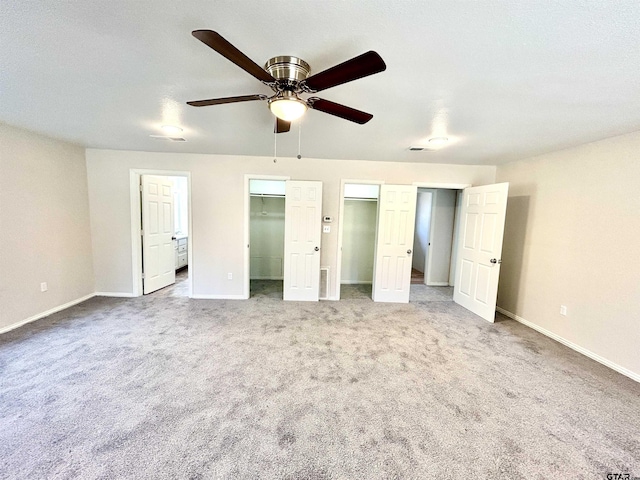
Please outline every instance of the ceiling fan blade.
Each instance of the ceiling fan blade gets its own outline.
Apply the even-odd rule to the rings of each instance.
[[[290,131],[291,122],[283,120],[275,116],[276,120],[274,131],[276,133],[285,133]]]
[[[216,32],[209,30],[194,30],[192,35],[241,68],[259,80],[266,83],[274,83],[277,81],[270,74],[249,58],[229,42]]]
[[[189,105],[198,107],[223,104],[241,102],[257,100],[266,100],[268,96],[262,95],[257,94],[255,95],[250,95],[231,97],[203,100],[185,102]]]
[[[310,108],[360,124],[364,124],[373,118],[373,115],[368,113],[357,110],[340,104],[315,97],[307,99],[307,103]]]
[[[370,51],[314,75],[301,82],[302,86],[312,92],[316,92],[320,91],[386,70],[386,65],[378,53]]]

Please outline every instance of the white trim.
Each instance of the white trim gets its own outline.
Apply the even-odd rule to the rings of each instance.
[[[250,280],[266,280],[283,281],[285,277],[281,276],[263,276],[265,277],[259,276],[253,276],[255,277],[251,277]]]
[[[26,319],[15,323],[5,327],[0,328],[0,334],[5,333],[22,326],[53,314],[85,301],[95,296],[95,293],[92,293],[71,301],[59,306],[53,308],[41,313],[37,314]]]
[[[435,229],[433,228],[434,222],[434,214],[436,210],[438,189],[425,189],[422,193],[431,193],[431,201],[429,217],[429,230],[428,249],[423,268],[423,284],[427,286],[436,286],[434,282],[429,283],[429,274],[431,270],[431,264],[433,256],[433,251],[432,244],[434,243]],[[414,247],[416,235],[414,232]],[[417,216],[417,202],[416,204],[416,218]],[[448,261],[451,262],[451,257]],[[415,194],[418,195],[419,191]],[[423,186],[418,188],[424,188]]]
[[[368,281],[350,280],[344,280],[340,282],[342,283],[340,284],[357,285],[361,284],[364,285],[372,285],[373,282],[372,281]]]
[[[111,297],[122,298],[133,298],[137,296],[130,292],[97,292],[96,291],[95,296]]]
[[[340,300],[341,269],[343,240],[343,227],[344,205],[345,195],[344,197],[345,184],[383,185],[386,181],[382,180],[369,180],[347,179],[341,179],[340,189],[338,223],[338,243],[337,258],[335,282],[336,286],[335,296],[327,298],[333,300]],[[379,202],[379,192],[376,201]],[[377,231],[377,224],[376,226],[376,233]]]
[[[131,169],[130,172],[130,210],[131,244],[132,248],[131,252],[132,280],[132,296],[140,296],[142,291],[142,278],[140,273],[142,269],[141,243],[140,234],[141,225],[137,222],[141,217],[140,193],[139,189],[140,181],[140,174]]]
[[[626,376],[637,382],[640,382],[640,374],[634,372],[611,361],[552,332],[536,324],[497,306],[496,311],[533,329],[572,349],[577,352],[582,354],[616,371],[621,374]]]
[[[190,296],[192,299],[207,300],[246,300],[246,298],[243,294],[239,295],[205,295],[198,294]]]
[[[440,189],[447,189],[462,190],[468,187],[474,186],[472,184],[464,183],[445,183],[423,182],[413,182],[412,184],[419,188]]]
[[[432,282],[427,286],[443,287],[447,287],[452,286],[447,282]]]
[[[139,188],[141,175],[179,176],[187,178],[188,235],[187,256],[187,263],[189,267],[188,281],[188,296],[191,297],[193,293],[193,279],[194,267],[197,267],[194,261],[192,243],[192,232],[193,228],[192,215],[191,171],[180,171],[132,168],[130,171],[130,199],[132,262],[132,290],[131,297],[137,297],[143,295],[142,278],[142,245],[141,241],[139,220],[141,217],[141,193]],[[118,294],[113,296],[122,296]]]
[[[244,241],[243,245],[248,245],[244,250],[244,277],[243,295],[238,298],[249,299],[250,297],[250,233],[250,199],[249,184],[251,179],[257,179],[283,181],[290,180],[290,176],[279,176],[255,174],[244,174]],[[195,297],[191,298],[203,298],[199,296]],[[221,298],[230,298],[222,296]]]

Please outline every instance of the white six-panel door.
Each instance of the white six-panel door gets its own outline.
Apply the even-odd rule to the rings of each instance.
[[[288,180],[286,184],[285,197],[285,235],[284,258],[284,281],[283,300],[314,301],[319,301],[320,265],[320,249],[322,222],[322,182],[314,181],[294,181]]]
[[[497,294],[508,190],[509,183],[498,184],[466,188],[464,192],[460,214],[460,232],[458,237],[457,260],[454,293],[454,301],[492,323],[495,317]]]
[[[142,187],[143,271],[144,275],[143,282],[143,293],[147,294],[169,285],[175,283],[175,255],[173,242],[174,230],[174,208],[173,181],[168,177],[149,175],[141,175],[141,182]]]
[[[378,224],[374,273],[373,300],[377,302],[385,302],[408,303],[409,299],[412,262],[417,192],[417,187],[408,185],[381,185],[380,190]]]

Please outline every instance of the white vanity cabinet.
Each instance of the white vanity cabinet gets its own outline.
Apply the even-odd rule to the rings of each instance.
[[[175,255],[175,269],[177,270],[184,267],[188,265],[188,253],[187,249],[188,241],[188,237],[178,235],[174,241]]]

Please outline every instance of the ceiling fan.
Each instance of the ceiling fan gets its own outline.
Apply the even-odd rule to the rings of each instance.
[[[207,30],[195,30],[191,34],[199,40],[271,88],[275,94],[271,96],[259,94],[220,98],[186,102],[190,105],[198,107],[257,100],[267,101],[271,112],[276,116],[275,133],[289,132],[291,121],[300,117],[310,108],[360,124],[368,122],[374,115],[333,102],[316,97],[310,97],[305,100],[299,97],[300,94],[311,94],[367,76],[384,71],[387,67],[378,53],[370,51],[316,74],[309,76],[311,70],[309,64],[299,58],[291,56],[279,56],[269,59],[263,69],[215,31]]]

